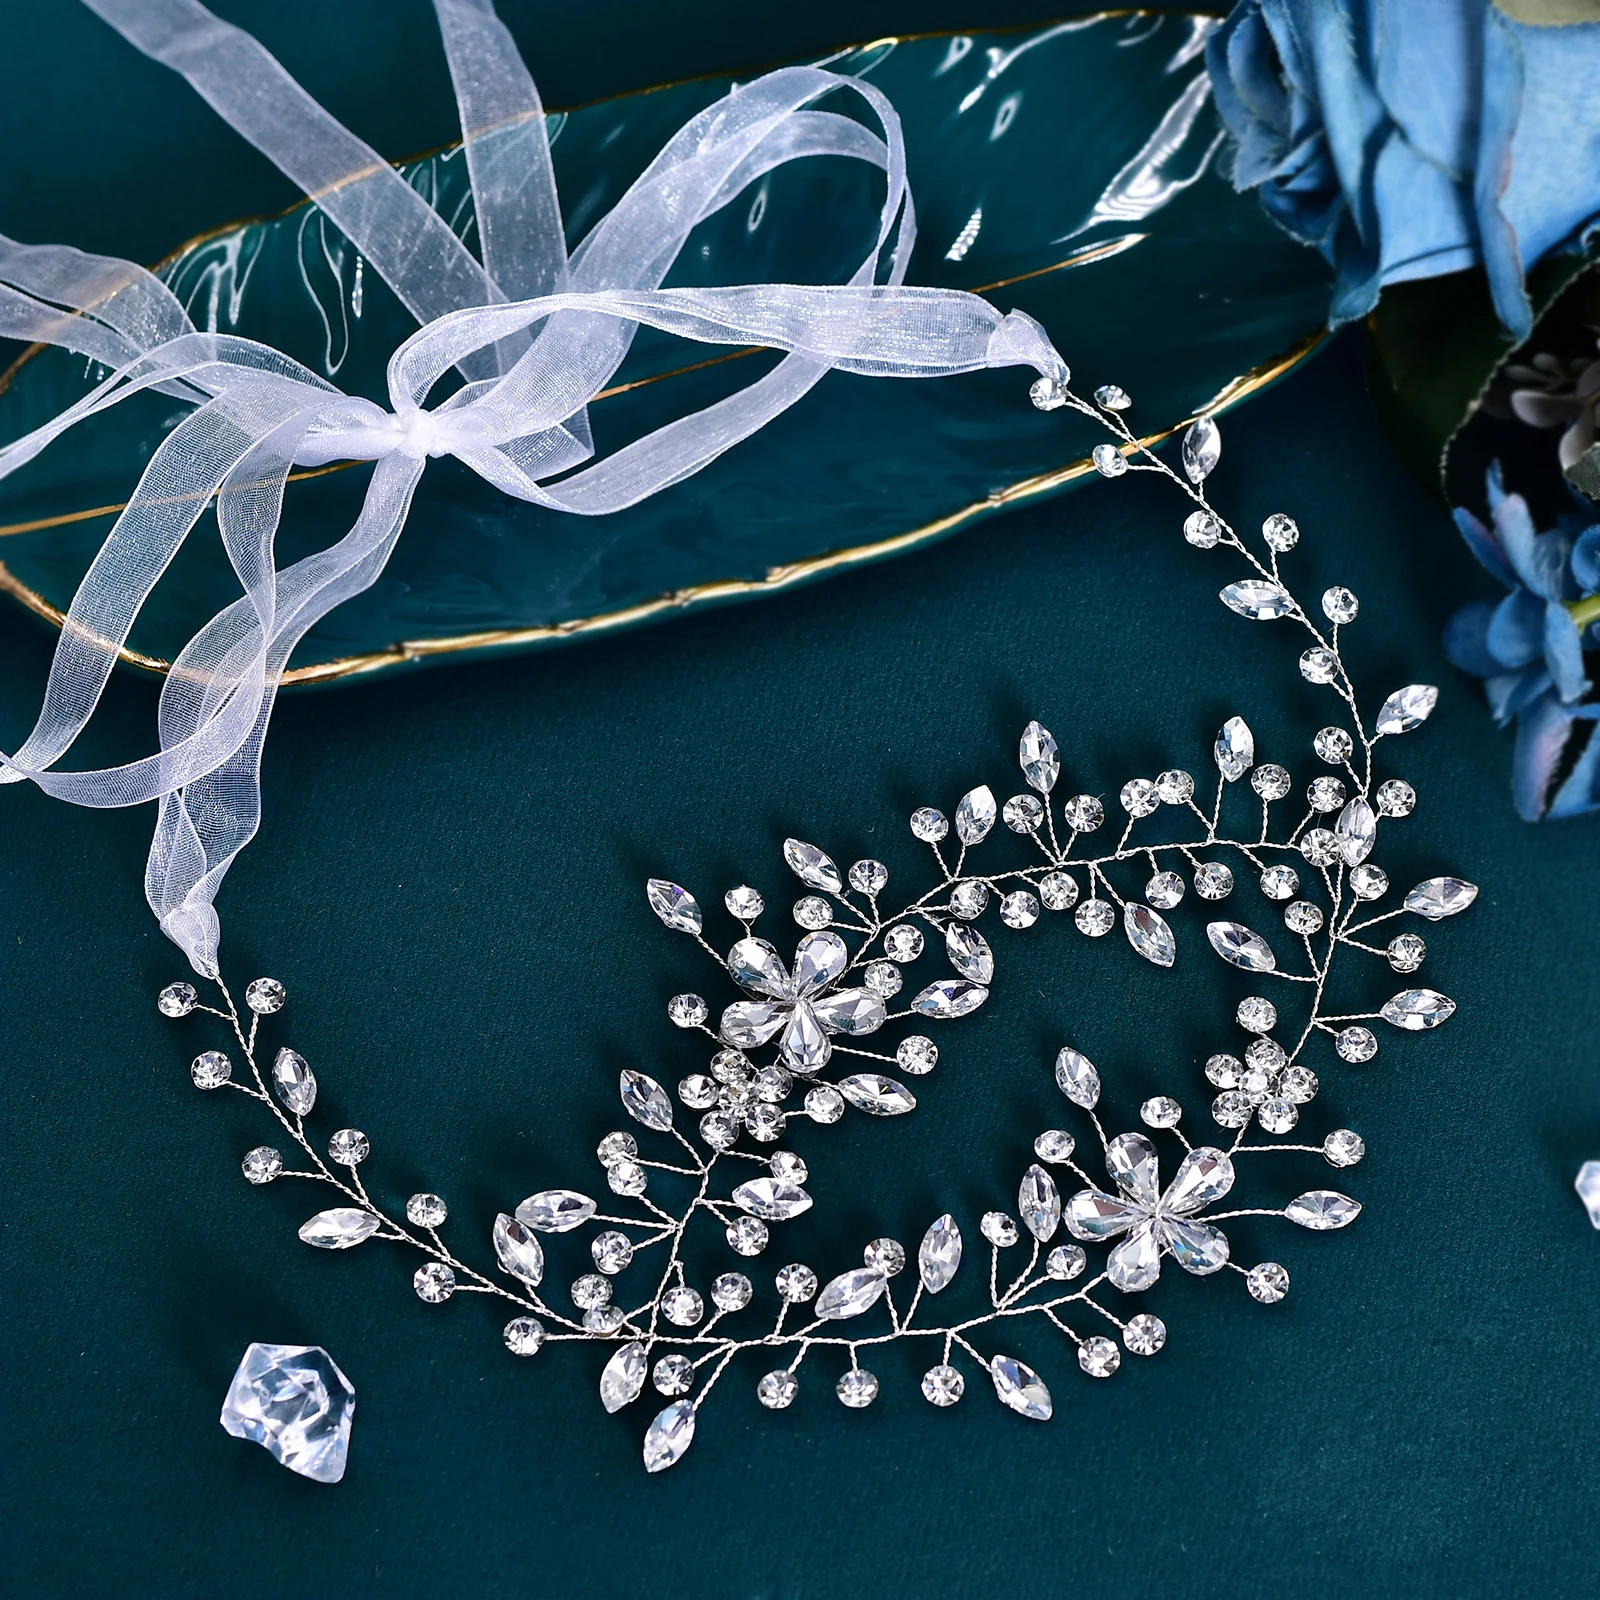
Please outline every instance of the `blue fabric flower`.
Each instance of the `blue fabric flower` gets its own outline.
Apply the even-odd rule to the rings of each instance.
[[[1373,309],[1382,285],[1483,265],[1501,323],[1520,341],[1532,331],[1532,313],[1523,275],[1537,260],[1600,216],[1600,22],[1538,27],[1514,22],[1486,0],[1242,0],[1207,42],[1207,60],[1219,113],[1238,143],[1233,180],[1239,189],[1258,188],[1266,211],[1291,235],[1319,249],[1337,270],[1331,324],[1357,319]]]
[[[1512,793],[1519,812],[1530,821],[1600,809],[1600,734],[1582,726],[1600,719],[1600,703],[1581,703],[1592,686],[1585,674],[1584,643],[1600,649],[1600,623],[1592,624],[1581,634],[1566,603],[1600,592],[1600,526],[1570,513],[1551,532],[1537,532],[1523,497],[1506,492],[1497,462],[1488,474],[1489,527],[1464,508],[1453,512],[1458,528],[1480,564],[1511,591],[1500,602],[1473,602],[1456,613],[1445,630],[1444,651],[1459,668],[1484,679],[1489,706],[1500,724],[1517,723]],[[1592,735],[1552,794],[1553,783],[1574,738]]]

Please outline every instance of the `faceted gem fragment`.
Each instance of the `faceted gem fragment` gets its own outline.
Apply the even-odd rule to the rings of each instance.
[[[1440,1025],[1454,1013],[1457,1005],[1446,996],[1430,989],[1414,989],[1401,992],[1390,999],[1381,1009],[1383,1019],[1406,1031],[1424,1031]]]
[[[1295,608],[1292,596],[1279,584],[1266,580],[1250,579],[1229,584],[1220,591],[1219,597],[1233,612],[1252,620],[1273,620],[1292,613]]]
[[[963,1246],[962,1236],[953,1216],[947,1212],[935,1221],[926,1232],[918,1249],[918,1270],[923,1287],[931,1294],[941,1293],[953,1279],[961,1261]]]
[[[946,953],[956,971],[964,978],[975,984],[986,985],[992,982],[994,974],[994,960],[991,948],[980,932],[965,924],[952,921],[946,928]]]
[[[656,1473],[671,1467],[686,1453],[694,1437],[696,1414],[694,1401],[681,1398],[667,1406],[654,1418],[647,1430],[643,1444],[643,1461],[647,1472]]]
[[[1430,685],[1412,684],[1391,694],[1380,709],[1375,726],[1378,735],[1392,735],[1412,730],[1427,720],[1437,705],[1439,689]]]
[[[1258,972],[1270,972],[1276,969],[1275,955],[1264,939],[1243,925],[1235,922],[1220,921],[1207,924],[1207,937],[1216,953],[1226,961],[1247,971]]]
[[[285,1048],[278,1051],[273,1064],[271,1076],[274,1090],[282,1104],[294,1115],[303,1117],[309,1114],[315,1105],[317,1090],[316,1079],[304,1057],[292,1050]]]
[[[885,1116],[905,1114],[915,1109],[916,1101],[910,1091],[896,1081],[875,1073],[861,1073],[842,1078],[837,1085],[839,1092],[856,1108],[873,1115]]]
[[[369,1238],[379,1227],[379,1219],[369,1211],[352,1207],[338,1207],[320,1212],[308,1220],[297,1232],[302,1241],[321,1249],[340,1250],[354,1247]]]
[[[667,880],[647,879],[647,898],[651,908],[668,929],[692,934],[700,934],[703,924],[702,912],[693,895],[685,889]]]
[[[846,1320],[862,1314],[873,1306],[883,1294],[888,1280],[882,1270],[863,1266],[841,1274],[830,1281],[818,1296],[813,1312],[821,1320]]]
[[[1214,756],[1221,774],[1226,781],[1233,782],[1244,776],[1254,763],[1254,741],[1252,731],[1242,717],[1233,716],[1224,724],[1215,741]]]
[[[1153,964],[1162,967],[1171,967],[1175,961],[1176,941],[1170,927],[1158,913],[1149,907],[1135,902],[1128,902],[1124,908],[1124,928],[1129,943],[1135,951]]]
[[[1359,1215],[1362,1209],[1358,1202],[1338,1192],[1327,1190],[1315,1190],[1300,1195],[1287,1206],[1285,1213],[1287,1219],[1311,1231],[1328,1231],[1345,1227]]]
[[[579,1227],[593,1217],[597,1209],[596,1201],[575,1191],[557,1189],[535,1193],[516,1207],[515,1219],[540,1233],[564,1233]]]
[[[1049,1420],[1053,1413],[1052,1398],[1046,1385],[1035,1371],[1014,1357],[998,1354],[991,1358],[989,1369],[997,1396],[1004,1405],[1023,1416],[1035,1420]]]
[[[599,1385],[600,1400],[606,1412],[614,1414],[637,1398],[643,1389],[647,1374],[648,1362],[644,1344],[639,1341],[630,1341],[619,1348],[608,1361],[602,1372]]]
[[[1405,909],[1432,921],[1438,921],[1466,910],[1477,899],[1478,886],[1460,879],[1446,876],[1425,880],[1408,893],[1404,902]]]
[[[504,1213],[498,1213],[492,1232],[492,1246],[502,1271],[532,1286],[537,1286],[542,1280],[545,1265],[542,1247],[531,1228]]]
[[[220,1415],[220,1423],[229,1434],[261,1444],[283,1467],[318,1482],[337,1482],[344,1476],[355,1403],[355,1389],[323,1348],[253,1343],[248,1347],[233,1378]]]

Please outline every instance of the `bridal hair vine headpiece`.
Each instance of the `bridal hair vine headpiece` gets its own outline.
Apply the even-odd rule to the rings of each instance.
[[[412,1284],[428,1304],[465,1292],[494,1294],[517,1307],[503,1338],[517,1356],[566,1340],[610,1346],[598,1389],[608,1413],[638,1401],[649,1383],[665,1401],[643,1435],[646,1470],[663,1471],[687,1452],[708,1395],[740,1352],[761,1351],[775,1363],[755,1385],[762,1405],[781,1410],[795,1401],[808,1357],[839,1354],[847,1363],[834,1388],[846,1407],[870,1406],[880,1385],[862,1358],[888,1342],[921,1340],[932,1358],[920,1390],[938,1408],[962,1400],[969,1361],[1013,1412],[1047,1421],[1055,1404],[1045,1377],[1005,1349],[1012,1319],[1037,1318],[1061,1331],[1088,1377],[1111,1378],[1126,1352],[1151,1357],[1168,1341],[1164,1321],[1125,1302],[1156,1283],[1167,1260],[1196,1277],[1237,1271],[1256,1302],[1274,1304],[1288,1293],[1288,1271],[1272,1260],[1241,1267],[1221,1224],[1238,1217],[1278,1217],[1315,1232],[1344,1228],[1361,1204],[1336,1188],[1310,1188],[1280,1208],[1237,1203],[1236,1180],[1259,1156],[1318,1155],[1337,1170],[1362,1160],[1364,1139],[1338,1127],[1311,1143],[1288,1141],[1320,1087],[1308,1048],[1328,1036],[1340,1061],[1364,1064],[1378,1052],[1372,1021],[1418,1033],[1448,1020],[1455,1002],[1428,987],[1402,988],[1375,1013],[1338,1013],[1332,991],[1336,956],[1358,950],[1410,976],[1427,955],[1417,932],[1374,933],[1407,913],[1432,923],[1466,910],[1478,889],[1448,875],[1418,883],[1390,910],[1377,909],[1392,887],[1373,857],[1383,829],[1413,811],[1414,789],[1374,771],[1379,741],[1417,728],[1433,711],[1438,691],[1415,683],[1388,696],[1368,729],[1340,653],[1340,629],[1357,617],[1357,597],[1337,586],[1321,597],[1326,629],[1293,595],[1279,567],[1300,536],[1289,516],[1266,519],[1263,562],[1208,503],[1204,482],[1221,454],[1216,422],[1202,417],[1182,440],[1182,478],[1126,428],[1127,394],[1109,385],[1084,403],[1061,376],[1034,384],[1036,406],[1076,408],[1113,434],[1094,454],[1102,476],[1162,472],[1195,502],[1182,528],[1190,544],[1242,556],[1246,569],[1219,596],[1241,618],[1297,623],[1310,637],[1299,672],[1333,691],[1349,718],[1318,730],[1311,746],[1326,771],[1309,782],[1303,818],[1289,829],[1273,811],[1294,788],[1284,766],[1260,760],[1245,719],[1231,716],[1215,739],[1216,791],[1207,809],[1186,770],[1129,779],[1118,796],[1126,819],[1114,846],[1097,845],[1107,810],[1093,794],[1057,799],[1063,764],[1056,740],[1036,721],[1023,730],[1018,754],[1027,789],[1000,804],[987,784],[964,793],[951,819],[927,806],[909,824],[933,855],[933,886],[890,911],[888,869],[870,858],[842,870],[815,844],[787,839],[783,859],[806,891],[792,906],[801,933],[792,964],[755,929],[766,902],[749,884],[728,889],[723,904],[742,932],[725,957],[706,937],[704,908],[686,887],[652,878],[648,903],[665,926],[697,941],[742,995],[714,1015],[706,998],[684,992],[667,1004],[671,1023],[706,1035],[715,1053],[672,1094],[644,1071],[621,1071],[621,1105],[644,1133],[609,1132],[596,1151],[616,1206],[571,1188],[542,1189],[494,1220],[492,1271],[469,1267],[444,1240],[445,1200],[414,1193],[400,1215],[374,1200],[359,1175],[370,1141],[356,1128],[333,1132],[324,1158],[305,1131],[318,1091],[311,1065],[286,1047],[262,1070],[257,1030],[286,1000],[281,983],[259,978],[246,989],[247,1026],[225,986],[220,1007],[204,1006],[187,982],[163,990],[158,1005],[172,1017],[203,1009],[228,1021],[244,1053],[244,1081],[221,1050],[197,1055],[190,1070],[199,1088],[237,1087],[269,1109],[305,1162],[291,1171],[275,1146],[252,1148],[242,1166],[252,1184],[295,1176],[330,1186],[340,1197],[299,1229],[307,1244],[341,1250],[377,1238],[410,1245],[426,1257]],[[1220,916],[1205,928],[1210,947],[1230,966],[1310,995],[1305,1022],[1284,1029],[1272,999],[1251,995],[1235,1012],[1248,1044],[1206,1060],[1216,1135],[1190,1141],[1180,1099],[1161,1093],[1139,1107],[1145,1129],[1109,1136],[1099,1114],[1101,1074],[1073,1044],[1059,1050],[1053,1072],[1076,1127],[1040,1131],[1011,1213],[993,1209],[977,1225],[988,1248],[986,1303],[943,1317],[931,1305],[955,1283],[969,1240],[953,1212],[935,1218],[914,1250],[887,1236],[865,1244],[861,1264],[823,1282],[809,1265],[789,1261],[770,1277],[777,1307],[734,1261],[703,1290],[691,1282],[683,1251],[691,1230],[722,1234],[735,1259],[767,1255],[776,1228],[813,1208],[804,1156],[782,1145],[801,1127],[912,1112],[917,1098],[903,1080],[933,1071],[940,1047],[920,1030],[871,1049],[888,1025],[944,1023],[972,1014],[989,999],[997,959],[979,924],[992,904],[1006,928],[1025,931],[1056,911],[1093,939],[1121,925],[1133,950],[1159,968],[1175,964],[1177,936],[1162,914],[1193,892],[1220,909],[1246,873],[1281,917],[1294,957],[1247,923]],[[588,1261],[557,1298],[546,1289],[546,1237],[587,1230]],[[1001,822],[1029,846],[1029,865],[978,871],[971,862]],[[1261,808],[1258,826],[1224,830],[1224,800],[1247,777]],[[930,978],[894,1011],[913,966],[939,946],[953,974]],[[1165,1181],[1154,1133],[1173,1140],[1178,1162]],[[893,1280],[912,1268],[914,1289],[898,1296]],[[1094,1158],[1078,1162],[1086,1130]]]

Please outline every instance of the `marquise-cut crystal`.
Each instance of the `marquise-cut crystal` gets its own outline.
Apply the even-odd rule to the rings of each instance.
[[[953,967],[964,978],[977,985],[989,985],[994,977],[994,960],[991,948],[981,933],[966,924],[953,921],[946,928],[946,951]]]
[[[656,1473],[671,1467],[686,1453],[694,1437],[696,1415],[694,1400],[680,1399],[667,1406],[655,1417],[647,1430],[643,1444],[643,1460],[647,1472]]]
[[[538,1286],[542,1280],[544,1269],[543,1249],[533,1231],[513,1217],[501,1212],[497,1215],[492,1234],[492,1244],[498,1262],[503,1271],[533,1286]]]
[[[1272,620],[1293,613],[1294,599],[1281,585],[1267,580],[1250,579],[1229,584],[1220,591],[1219,597],[1232,611],[1251,620]]]
[[[784,1221],[801,1214],[812,1207],[812,1197],[796,1183],[784,1181],[774,1177],[762,1177],[739,1185],[732,1192],[731,1198],[742,1210],[768,1221]]]
[[[1391,694],[1380,709],[1376,723],[1376,732],[1381,735],[1391,735],[1409,731],[1421,725],[1431,715],[1437,704],[1439,690],[1432,685],[1411,684]]]
[[[351,1248],[363,1242],[379,1229],[379,1219],[369,1211],[353,1207],[337,1207],[317,1213],[301,1226],[297,1233],[302,1241],[321,1249],[338,1250]]]
[[[1313,1231],[1327,1231],[1342,1228],[1354,1220],[1362,1210],[1360,1203],[1338,1192],[1327,1190],[1315,1190],[1300,1195],[1285,1208],[1285,1217],[1298,1225]]]
[[[1161,967],[1171,967],[1175,961],[1176,943],[1171,928],[1159,914],[1149,907],[1135,902],[1128,902],[1124,908],[1124,928],[1128,941],[1136,952],[1152,963]]]
[[[293,1050],[285,1048],[279,1050],[274,1060],[272,1071],[273,1088],[281,1103],[292,1113],[301,1117],[308,1115],[314,1107],[317,1094],[317,1081],[305,1058]]]
[[[925,1233],[918,1250],[918,1270],[923,1287],[931,1294],[941,1293],[954,1278],[962,1257],[963,1241],[958,1225],[952,1215],[946,1213],[936,1220]]]
[[[248,1347],[233,1378],[220,1415],[221,1425],[229,1434],[259,1443],[286,1469],[318,1482],[339,1482],[345,1473],[355,1402],[355,1389],[323,1348],[254,1343]]]
[[[1451,999],[1433,990],[1424,988],[1404,991],[1391,998],[1381,1009],[1382,1019],[1406,1031],[1424,1031],[1440,1025],[1454,1013],[1456,1006]]]
[[[1207,936],[1214,950],[1226,961],[1247,971],[1270,972],[1276,970],[1276,959],[1272,950],[1262,938],[1243,925],[1235,922],[1220,921],[1207,924]]]
[[[1200,415],[1185,433],[1182,442],[1181,457],[1185,473],[1193,483],[1200,484],[1214,470],[1220,459],[1222,445],[1220,431],[1215,421],[1209,415]]]
[[[1025,1173],[1019,1189],[1018,1206],[1022,1220],[1034,1237],[1042,1243],[1049,1241],[1059,1228],[1062,1212],[1061,1196],[1053,1179],[1039,1164],[1031,1164]]]
[[[515,1219],[540,1233],[566,1233],[582,1225],[595,1215],[597,1208],[595,1200],[575,1191],[556,1189],[535,1193],[516,1207]]]
[[[1340,813],[1334,829],[1342,855],[1347,865],[1354,867],[1363,862],[1372,850],[1376,837],[1376,819],[1367,801],[1360,796],[1349,802]]]
[[[883,1271],[873,1268],[863,1267],[840,1274],[828,1283],[816,1300],[813,1313],[821,1320],[845,1320],[862,1314],[873,1306],[883,1294],[888,1280]]]
[[[981,785],[964,795],[958,805],[955,818],[957,836],[963,845],[973,845],[985,838],[994,826],[997,814],[996,798],[986,785]]]
[[[1055,1066],[1055,1076],[1059,1087],[1069,1100],[1085,1109],[1093,1110],[1099,1099],[1101,1085],[1097,1070],[1087,1058],[1071,1047],[1064,1047],[1059,1051]]]
[[[997,1395],[1002,1403],[1020,1415],[1035,1420],[1049,1420],[1053,1412],[1052,1398],[1044,1382],[1034,1370],[1015,1358],[997,1353],[990,1361],[990,1371]]]
[[[673,1115],[671,1101],[663,1087],[649,1075],[630,1069],[624,1069],[620,1075],[620,1094],[624,1108],[638,1123],[658,1131],[666,1131],[672,1127]]]
[[[1060,772],[1058,748],[1051,734],[1038,721],[1030,721],[1022,734],[1019,746],[1019,760],[1026,782],[1038,792],[1048,794],[1054,787]]]
[[[1404,908],[1431,921],[1438,921],[1466,910],[1477,897],[1478,889],[1476,885],[1454,877],[1438,877],[1421,882],[1405,896]]]
[[[1252,731],[1242,717],[1233,716],[1224,724],[1215,741],[1214,756],[1221,774],[1226,781],[1233,782],[1244,776],[1254,763],[1254,741]]]
[[[694,934],[701,933],[703,923],[701,910],[692,893],[670,881],[652,878],[647,881],[647,897],[652,910],[669,929]]]
[[[936,1018],[951,1019],[967,1015],[982,1005],[988,997],[988,988],[970,981],[945,979],[931,984],[918,993],[911,1002],[912,1008],[921,1014]]]
[[[648,1360],[644,1343],[635,1340],[622,1345],[610,1358],[602,1371],[599,1386],[600,1401],[607,1413],[615,1413],[636,1399],[643,1390],[648,1370]]]
[[[786,862],[797,877],[809,887],[829,893],[839,893],[842,888],[842,881],[837,867],[827,855],[815,846],[800,840],[791,838],[785,840],[783,849]]]
[[[887,1116],[907,1113],[915,1109],[916,1100],[909,1090],[894,1080],[875,1073],[861,1073],[842,1078],[837,1085],[839,1092],[856,1108],[873,1115]]]

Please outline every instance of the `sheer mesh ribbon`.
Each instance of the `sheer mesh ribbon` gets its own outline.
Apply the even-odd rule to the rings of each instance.
[[[388,362],[389,409],[346,394],[282,353],[257,341],[199,331],[164,284],[133,263],[0,238],[0,336],[67,347],[113,370],[67,411],[0,450],[0,477],[19,468],[72,426],[150,388],[194,407],[161,443],[73,597],[33,731],[14,754],[0,753],[0,781],[30,780],[71,804],[105,808],[159,802],[145,890],[162,927],[203,975],[215,973],[220,926],[212,903],[228,867],[259,825],[259,760],[277,688],[294,647],[322,616],[378,579],[398,539],[427,459],[451,454],[512,497],[580,516],[617,512],[694,473],[795,403],[830,369],[881,377],[935,376],[1016,364],[1058,377],[1066,368],[1035,321],[965,293],[904,286],[915,230],[900,127],[890,102],[868,84],[812,67],[783,68],[738,88],[689,121],[568,259],[541,106],[531,78],[488,0],[435,0],[458,101],[484,260],[478,263],[442,219],[383,159],[328,116],[255,40],[190,0],[84,0],[140,50],[172,67],[321,206],[422,324]],[[874,245],[844,286],[754,285],[698,290],[659,287],[692,229],[775,166],[819,153],[855,157],[883,170],[887,186]],[[213,497],[223,544],[243,592],[188,641],[160,693],[157,752],[127,765],[83,772],[54,771],[90,718],[142,605]],[[615,373],[641,323],[698,342],[765,346],[788,353],[772,371],[732,396],[663,427],[595,463],[585,406]],[[290,470],[340,460],[376,462],[359,519],[336,544],[279,570],[273,548]],[[840,90],[863,99],[883,133],[813,103]],[[423,403],[453,367],[468,381],[434,410]]]

